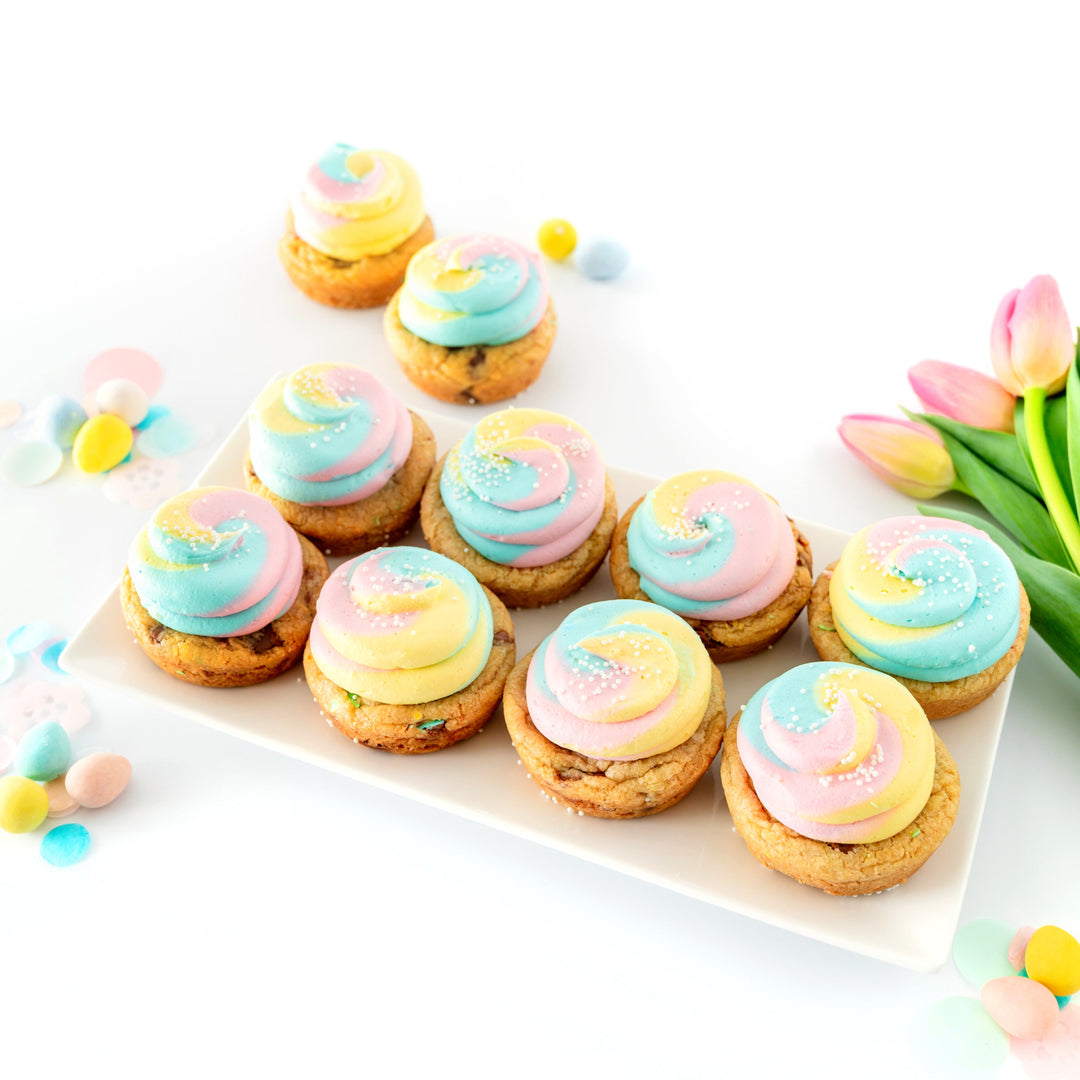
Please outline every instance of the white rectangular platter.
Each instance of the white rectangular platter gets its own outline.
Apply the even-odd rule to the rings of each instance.
[[[570,854],[708,903],[842,948],[916,970],[936,971],[947,959],[965,891],[1012,680],[979,707],[937,725],[961,772],[963,794],[958,820],[949,837],[921,871],[897,889],[872,897],[834,898],[759,866],[733,831],[720,784],[718,760],[685,801],[660,815],[628,821],[599,820],[568,813],[543,796],[519,764],[498,711],[481,734],[446,751],[412,758],[359,747],[327,725],[301,679],[299,667],[268,684],[240,689],[209,689],[186,684],[162,672],[145,657],[126,628],[115,588],[67,646],[61,661],[70,673],[158,707],[166,708],[272,750]],[[729,717],[764,683],[796,664],[817,659],[803,615],[776,646],[759,656],[722,667]],[[513,612],[519,658],[535,646],[574,606],[615,597],[605,565],[587,589],[547,610]],[[247,434],[245,417],[199,477],[196,483],[242,487]],[[818,570],[839,557],[846,537],[834,529],[801,520]],[[622,509],[656,484],[655,478],[609,468]],[[440,455],[466,432],[466,424],[434,414],[423,413],[435,434]],[[418,527],[409,543],[424,544]]]

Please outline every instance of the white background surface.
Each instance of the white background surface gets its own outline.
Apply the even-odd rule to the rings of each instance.
[[[636,19],[628,6],[314,5],[156,9],[150,5],[58,6],[6,18],[0,72],[4,224],[0,279],[0,396],[32,405],[47,393],[75,393],[84,363],[105,347],[130,343],[155,353],[167,371],[160,402],[226,430],[270,372],[325,358],[363,363],[421,405],[380,340],[377,313],[334,312],[307,301],[282,274],[274,250],[288,196],[310,158],[336,139],[399,151],[417,166],[439,232],[481,228],[528,240],[548,215],[625,240],[636,262],[622,281],[584,288],[568,266],[551,271],[560,334],[543,378],[519,403],[560,409],[586,424],[611,461],[660,476],[703,461],[753,477],[791,513],[850,529],[912,505],[859,468],[833,432],[840,415],[911,403],[905,368],[927,356],[986,368],[989,324],[1000,295],[1040,272],[1055,273],[1075,321],[1079,314],[1075,19],[1067,6],[726,7],[668,4]],[[113,808],[79,816],[94,833],[93,858],[63,874],[45,865],[32,838],[0,836],[0,1064],[125,1076],[313,1074],[527,1076],[606,1070],[628,1076],[817,1075],[836,1066],[884,1077],[912,1070],[925,1007],[948,993],[971,993],[952,971],[919,976],[816,944],[378,792],[106,694],[92,693],[95,721],[76,742],[124,752],[136,767],[131,788]],[[1035,639],[1019,668],[963,916],[1079,927],[1080,726],[1076,679]],[[143,512],[104,501],[101,479],[66,474],[37,490],[0,489],[0,630],[40,617],[72,631],[113,583]],[[210,446],[183,461],[193,477]]]

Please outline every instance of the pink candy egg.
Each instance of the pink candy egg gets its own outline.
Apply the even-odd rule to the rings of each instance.
[[[74,763],[67,772],[65,783],[67,791],[82,807],[98,808],[108,804],[118,797],[128,784],[131,774],[131,763],[120,755],[101,752],[96,752]]]
[[[1024,959],[1027,946],[1035,928],[1030,926],[1022,926],[1016,933],[1009,946],[1008,955],[1009,962],[1014,969],[1019,972],[1024,966]]]
[[[989,981],[982,987],[981,998],[984,1007],[997,1024],[1012,1036],[1021,1039],[1040,1040],[1054,1028],[1058,1019],[1058,1004],[1053,994],[1042,984],[1021,976],[1003,976]]]

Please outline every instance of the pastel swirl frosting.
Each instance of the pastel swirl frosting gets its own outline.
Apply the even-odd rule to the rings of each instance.
[[[1003,551],[982,531],[945,518],[911,516],[887,519],[862,530],[849,541],[831,577],[830,600],[836,628],[845,645],[865,664],[895,675],[930,682],[951,681],[981,672],[1005,655],[1016,637],[1020,622],[1020,586],[1015,569]]]
[[[398,156],[382,151],[363,151],[345,143],[337,143],[329,149],[308,169],[303,186],[292,201],[293,228],[300,239],[327,256],[349,262],[368,256],[387,254],[404,243],[423,224],[425,213],[419,179],[410,165]]]
[[[399,316],[404,327],[427,342],[448,347],[507,344],[524,336],[540,322],[548,305],[547,275],[538,255],[505,238],[479,233],[437,240],[420,250],[410,261],[399,301]]]
[[[589,604],[571,613],[536,649],[527,674],[526,699],[532,724],[551,742],[591,757],[609,760],[630,760],[662,753],[684,743],[701,724],[711,695],[712,665],[701,641],[683,620],[658,606],[635,600],[617,600]]]
[[[440,492],[460,535],[480,554],[495,562],[516,567],[546,566],[578,548],[597,526],[603,511],[606,478],[602,459],[588,432],[559,414],[535,409],[507,409],[491,414],[475,426],[447,456],[440,480]]]
[[[627,536],[629,563],[641,577],[641,589],[656,602],[684,616],[710,621],[738,619],[762,610],[783,593],[796,569],[796,549],[790,523],[775,502],[747,480],[726,472],[707,470],[676,475],[649,492],[632,517]]]
[[[753,696],[740,716],[737,731],[737,749],[761,803],[776,820],[810,839],[840,843],[867,843],[893,836],[916,819],[929,798],[935,770],[935,750],[932,730],[920,706],[905,688],[887,675],[854,665],[821,662],[800,665],[767,684]]]
[[[344,563],[330,576],[319,597],[310,642],[316,664],[336,684],[360,697],[387,704],[418,704],[454,694],[472,682],[486,666],[492,646],[494,625],[490,604],[477,581],[465,568],[432,551],[405,546],[377,549]]]
[[[298,594],[303,570],[302,550],[297,535],[269,502],[253,494],[224,487],[201,487],[164,502],[133,542],[127,565],[136,591],[145,609],[162,624],[180,632],[221,638],[253,633],[280,617],[292,606]]]
[[[276,494],[297,504],[334,506],[358,501],[382,489],[410,454],[414,434],[408,408],[370,373],[351,365],[318,362],[301,368],[267,388],[256,401],[249,420],[251,462],[258,477]]]

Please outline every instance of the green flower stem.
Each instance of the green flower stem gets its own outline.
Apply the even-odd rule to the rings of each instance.
[[[1024,424],[1034,472],[1048,510],[1075,569],[1080,569],[1080,525],[1072,511],[1059,476],[1053,464],[1045,428],[1045,410],[1046,388],[1029,388],[1024,395]]]

